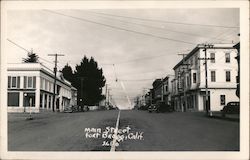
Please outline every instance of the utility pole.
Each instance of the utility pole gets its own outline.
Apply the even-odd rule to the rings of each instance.
[[[204,65],[205,63],[205,90],[206,88],[205,93],[206,91],[205,99],[206,99],[205,101],[206,113],[208,116],[212,116],[212,111],[211,113],[210,106],[208,100],[208,95],[209,97],[208,92],[208,88],[207,73],[207,60],[213,60],[213,58],[207,58],[207,49],[209,48],[213,48],[213,45],[209,44],[205,44],[204,46],[204,50],[203,50],[205,53],[205,58],[198,58],[199,60],[203,60],[205,61]]]
[[[108,84],[106,84],[105,93],[105,105],[107,109],[107,99],[108,95],[107,97]]]
[[[185,61],[185,56],[188,54],[177,54],[183,56],[183,61],[182,59],[183,63],[182,66],[186,66],[186,68],[185,67],[183,71],[184,75],[184,85],[183,89],[184,99],[184,105],[182,107],[182,112],[185,111],[186,111],[187,107],[187,100],[185,88],[186,84],[185,85],[186,80],[186,76],[185,78],[186,73],[186,69],[187,69],[189,68],[187,67],[191,64],[186,64]]]
[[[161,84],[162,82],[161,91],[161,100],[163,103],[164,99],[164,94],[163,96],[164,92],[164,87],[163,78],[161,78]]]
[[[54,56],[55,57],[55,61],[54,74],[54,78],[53,93],[53,103],[52,110],[54,113],[55,109],[55,100],[56,92],[55,94],[56,85],[56,81],[57,67],[57,62],[58,64],[57,57],[60,56],[65,56],[62,54],[48,54],[48,56]]]
[[[83,103],[85,102],[83,102],[84,98],[83,93],[83,83],[84,77],[79,78],[81,79],[81,89],[80,93],[81,91],[80,104],[82,111],[84,107]],[[86,98],[86,97],[85,96],[85,98]]]
[[[107,101],[108,107],[109,105],[110,101],[109,103],[110,99],[110,90],[112,89],[108,89],[107,93],[108,97],[107,99],[108,103]]]

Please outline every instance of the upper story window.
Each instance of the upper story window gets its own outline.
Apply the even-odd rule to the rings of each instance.
[[[168,92],[168,86],[166,84],[165,89],[165,91]]]
[[[190,61],[190,65],[192,68],[193,64],[193,58],[191,58]]]
[[[231,80],[231,76],[230,71],[226,71],[226,82],[230,82]]]
[[[193,83],[196,83],[197,82],[197,78],[196,73],[193,73]]]
[[[196,54],[194,61],[195,66],[199,65],[198,64],[198,58]]]
[[[225,61],[226,63],[230,63],[230,53],[225,53]]]
[[[35,88],[36,86],[36,77],[34,76],[24,76],[24,88]]]
[[[8,76],[8,88],[20,88],[20,76]]]
[[[45,80],[45,89],[47,92],[48,88],[48,82],[49,81]]]
[[[225,105],[226,101],[225,103],[226,99],[225,95],[220,95],[220,105]]]
[[[211,63],[215,63],[215,53],[210,53]]]
[[[215,82],[216,80],[216,72],[215,71],[211,71],[211,82]]]

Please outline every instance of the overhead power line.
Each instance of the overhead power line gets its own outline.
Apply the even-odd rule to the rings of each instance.
[[[180,34],[184,34],[190,36],[200,37],[207,38],[213,38],[215,37],[201,35],[197,34],[184,32],[180,31],[172,30],[164,28],[154,26],[142,24],[141,23],[137,23],[129,21],[126,21],[115,18],[107,17],[108,15],[100,13],[98,13],[90,11],[84,11],[88,13],[92,13],[104,18],[118,21],[123,23],[127,23],[139,26],[148,27],[148,28],[157,29],[159,30],[172,32]],[[216,38],[214,39],[221,40],[226,40],[224,39]]]
[[[9,39],[7,39],[7,40],[21,49],[27,52],[28,53],[30,53],[30,51],[18,44]],[[40,59],[47,62],[47,63],[54,64],[54,63],[43,58],[39,56],[39,60]]]
[[[188,44],[191,45],[195,45],[196,43],[189,42],[181,40],[174,39],[160,36],[148,33],[146,33],[138,31],[128,29],[124,28],[111,25],[98,22],[87,19],[77,17],[69,15],[68,15],[61,13],[49,10],[44,10],[44,11],[55,14],[71,18],[82,21],[86,22],[100,25],[114,29],[125,31],[133,33],[152,37],[166,40],[171,41],[182,43]]]
[[[154,80],[154,78],[152,79],[153,78],[149,79],[120,79],[123,81],[147,81]]]
[[[20,48],[29,53],[31,52],[29,51],[23,47],[14,42],[9,39],[7,39],[8,41]]]
[[[143,21],[157,22],[162,23],[174,24],[185,25],[192,25],[208,27],[226,28],[239,28],[239,26],[230,26],[218,25],[208,24],[204,24],[188,23],[181,22],[169,21],[161,20],[149,19],[143,18],[133,17],[118,15],[109,14],[100,12],[96,12],[90,11],[97,14],[107,15],[108,16],[119,17],[123,18],[132,19]]]

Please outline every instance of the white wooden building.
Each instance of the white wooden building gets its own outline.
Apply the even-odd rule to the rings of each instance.
[[[52,111],[53,101],[53,93],[54,75],[53,71],[48,68],[40,63],[20,63],[16,64],[8,64],[7,68],[8,82],[8,92],[7,97],[8,112],[30,112],[30,108],[32,112],[48,111]],[[72,87],[71,83],[63,78],[62,73],[58,72],[57,75],[56,88],[55,111],[63,111],[67,107],[71,105],[76,105],[76,99],[77,95],[76,88]]]
[[[205,97],[206,93],[205,82],[205,74],[206,72],[204,62],[205,55],[204,46],[200,44],[195,47],[190,53],[173,68],[175,72],[175,77],[172,81],[172,103],[177,111],[186,111],[190,110],[199,111],[205,111]],[[234,44],[214,44],[212,48],[207,49],[207,58],[212,58],[209,60],[207,60],[207,73],[208,95],[209,103],[211,111],[220,111],[228,102],[233,101],[239,101],[239,99],[236,95],[236,78],[238,70],[237,60],[235,58],[237,55],[237,50],[233,48]]]

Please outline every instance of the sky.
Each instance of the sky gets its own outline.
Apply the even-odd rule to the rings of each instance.
[[[88,58],[93,57],[98,63],[99,68],[102,68],[106,79],[112,100],[119,108],[123,109],[132,108],[135,97],[141,95],[150,89],[155,78],[163,78],[169,75],[173,75],[173,68],[182,58],[179,53],[189,53],[197,44],[206,43],[235,43],[239,42],[239,9],[230,8],[198,9],[190,9],[180,8],[178,9],[100,9],[78,10],[9,10],[7,13],[7,38],[27,50],[32,50],[41,58],[40,62],[52,69],[54,58],[47,55],[56,53],[65,55],[58,58],[58,66],[60,70],[68,63],[74,71],[76,63],[78,65],[85,54]],[[21,63],[23,58],[27,57],[27,52],[9,41],[6,44],[8,48],[7,59],[7,63]]]

